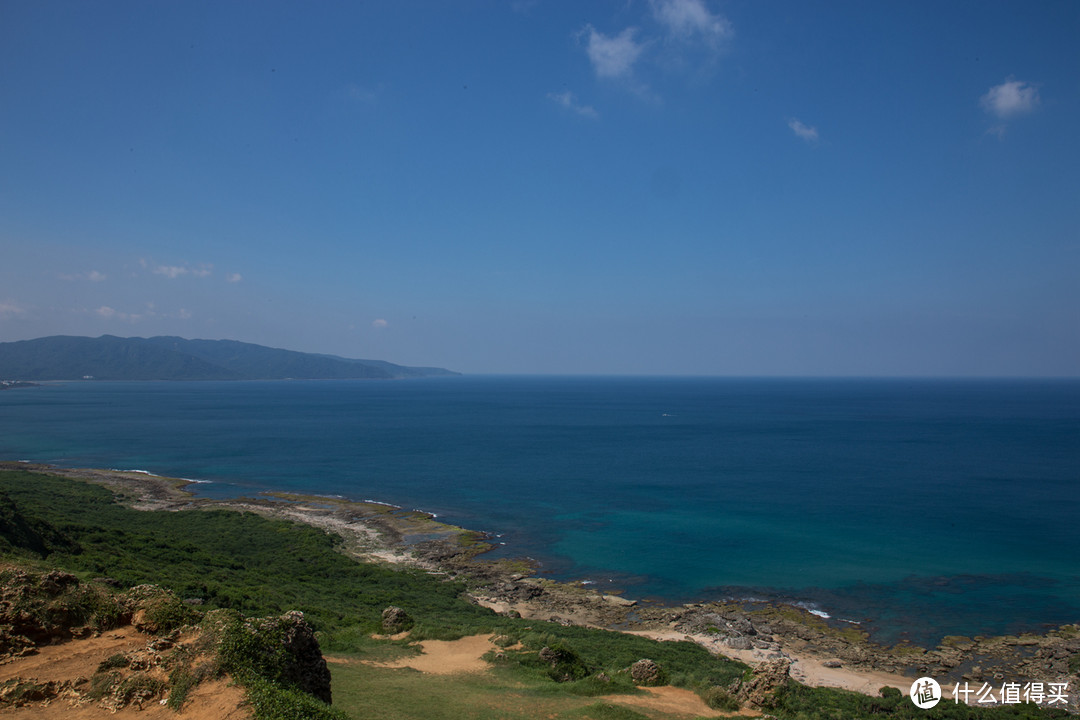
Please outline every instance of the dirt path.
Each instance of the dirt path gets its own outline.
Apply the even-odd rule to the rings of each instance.
[[[156,701],[142,708],[127,707],[115,712],[83,698],[73,689],[62,690],[60,695],[46,701],[29,703],[21,707],[0,707],[0,718],[54,720],[164,720],[168,718],[190,720],[250,720],[252,713],[245,703],[244,691],[226,678],[204,683],[193,691],[180,714]],[[101,662],[113,655],[145,648],[149,637],[129,626],[104,633],[99,637],[80,639],[40,647],[36,653],[11,660],[0,665],[0,684],[15,679],[40,683],[71,683],[86,691],[85,681],[93,676]]]
[[[165,720],[251,720],[252,714],[249,707],[243,706],[244,694],[241,688],[231,685],[229,679],[219,679],[201,685],[193,691],[183,710],[178,713],[161,704],[148,705],[144,709],[129,707],[113,712],[92,703],[79,704],[70,698],[60,697],[54,699],[46,705],[35,703],[18,708],[0,708],[0,718],[11,718],[15,720]]]
[[[422,654],[384,663],[365,663],[378,668],[409,668],[432,674],[447,675],[461,673],[486,672],[490,667],[482,658],[483,654],[497,647],[491,642],[491,635],[475,635],[452,641],[429,640],[421,642]],[[643,688],[647,694],[639,696],[612,695],[604,697],[604,701],[658,712],[691,717],[726,717],[736,714],[719,712],[708,707],[700,697],[692,691],[671,686]],[[329,663],[349,663],[357,661],[348,658],[326,657]],[[737,714],[749,714],[756,717],[760,713],[745,711]]]
[[[17,677],[42,682],[70,680],[80,676],[86,678],[92,676],[101,662],[112,655],[146,647],[148,637],[129,627],[103,633],[100,637],[72,641],[40,647],[36,653],[10,661],[0,666],[0,683]]]
[[[605,702],[653,711],[686,716],[694,718],[706,717],[713,718],[747,715],[759,718],[760,712],[745,710],[734,713],[727,713],[712,709],[695,693],[689,690],[672,686],[657,687],[642,688],[648,694],[639,696],[609,696],[604,698]]]
[[[481,658],[484,654],[497,647],[491,642],[491,635],[474,635],[451,641],[427,640],[420,643],[422,654],[403,658],[387,663],[370,663],[380,668],[411,668],[422,672],[442,675],[486,671],[489,665]]]

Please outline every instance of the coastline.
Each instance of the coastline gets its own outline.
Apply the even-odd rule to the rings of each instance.
[[[164,511],[231,509],[309,524],[343,537],[343,551],[359,560],[414,568],[464,581],[472,601],[500,613],[570,625],[589,626],[649,636],[661,640],[687,640],[756,668],[769,664],[783,664],[792,678],[806,685],[842,688],[874,696],[886,685],[908,694],[912,681],[925,675],[935,678],[948,693],[956,683],[977,689],[985,683],[999,689],[1004,682],[1069,682],[1071,712],[1080,710],[1076,689],[1080,684],[1080,625],[1065,625],[1040,635],[988,637],[947,637],[937,648],[927,649],[905,644],[887,647],[872,642],[856,625],[840,629],[808,609],[784,603],[705,602],[674,605],[628,600],[616,594],[605,594],[587,584],[558,582],[537,576],[530,560],[485,559],[484,554],[495,547],[487,534],[442,523],[431,514],[374,501],[358,502],[336,497],[268,492],[255,497],[218,500],[196,497],[185,489],[195,480],[162,477],[143,471],[62,468],[26,462],[0,462],[0,469],[16,469],[63,476],[107,486],[134,509]]]

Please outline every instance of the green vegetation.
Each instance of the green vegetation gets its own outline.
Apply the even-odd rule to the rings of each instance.
[[[823,688],[814,688],[790,682],[776,693],[774,706],[768,712],[786,720],[833,720],[839,718],[900,718],[914,720],[967,720],[976,719],[993,720],[1018,719],[1041,720],[1070,717],[1064,710],[1045,709],[1033,704],[1024,704],[979,708],[956,703],[946,697],[933,708],[926,710],[918,708],[894,688],[885,688],[879,697],[872,697],[854,692]]]
[[[331,633],[358,625],[365,632],[376,632],[383,608],[394,603],[406,608],[419,625],[413,633],[431,637],[455,637],[489,628],[496,615],[460,600],[463,585],[438,581],[419,571],[396,571],[355,562],[335,550],[342,540],[313,527],[227,510],[162,513],[139,512],[117,504],[106,488],[58,477],[19,471],[0,471],[0,492],[9,497],[11,510],[25,523],[35,523],[61,534],[67,543],[54,545],[52,551],[44,554],[24,544],[19,550],[26,558],[47,556],[50,564],[89,576],[108,576],[124,587],[153,583],[169,588],[181,599],[201,599],[204,608],[231,608],[249,616],[277,615],[290,610],[301,610],[316,629]]]
[[[24,341],[0,343],[0,377],[24,380],[78,380],[88,376],[100,380],[237,380],[303,378],[312,379],[385,379],[457,374],[440,368],[421,368],[400,366],[385,361],[352,359],[284,350],[228,340],[188,340],[177,337],[123,338],[106,335],[98,338],[63,336],[54,336]]]
[[[649,716],[622,706],[600,702],[583,708],[578,716],[590,720],[649,720]]]
[[[731,712],[739,705],[727,690],[735,680],[749,677],[748,667],[712,655],[692,642],[658,642],[634,635],[498,616],[463,599],[463,584],[417,571],[395,570],[356,562],[341,553],[342,539],[312,527],[229,510],[142,513],[120,505],[106,488],[63,478],[14,470],[0,472],[0,512],[3,519],[0,553],[44,569],[61,568],[85,578],[82,583],[62,583],[21,609],[49,624],[67,621],[101,630],[125,622],[124,609],[138,605],[135,622],[162,633],[197,621],[217,654],[178,650],[170,659],[167,705],[180,710],[197,683],[226,671],[244,685],[259,719],[306,718],[313,720],[439,718],[552,718],[633,719],[659,716],[620,705],[616,698],[640,693],[627,669],[643,657],[656,661],[668,683],[697,691],[712,708]],[[1064,714],[1031,706],[979,709],[944,703],[929,711],[919,710],[894,691],[877,698],[830,689],[810,688],[791,682],[779,690],[768,713],[782,720],[857,718],[1053,718]],[[357,659],[384,661],[416,651],[404,641],[375,639],[384,607],[400,605],[415,622],[409,639],[454,639],[471,634],[498,634],[498,650],[489,654],[490,672],[446,677],[348,662]],[[281,625],[244,618],[280,615],[298,609],[318,631],[321,649],[346,657],[333,668],[335,709],[307,694],[288,665]],[[122,655],[104,661],[90,684],[102,693],[145,694],[162,689],[131,671]],[[119,602],[103,583],[85,581],[105,577],[130,588]],[[145,587],[152,582],[172,592]]]
[[[50,524],[37,518],[27,518],[19,512],[14,502],[5,494],[0,491],[0,552],[14,552],[20,550],[41,557],[57,551],[71,550],[75,547],[68,538]]]

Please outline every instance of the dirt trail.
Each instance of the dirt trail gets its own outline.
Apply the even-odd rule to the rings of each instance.
[[[41,682],[70,680],[79,677],[89,678],[94,673],[101,662],[112,655],[145,647],[149,638],[129,627],[103,633],[100,637],[72,641],[39,647],[36,653],[12,660],[0,666],[0,683],[17,677]]]
[[[485,671],[489,665],[481,658],[485,653],[496,648],[488,634],[464,637],[453,641],[425,640],[419,643],[422,650],[422,654],[399,659],[388,663],[370,663],[378,667],[387,668],[411,668],[422,672],[441,675]]]
[[[29,703],[21,707],[0,707],[0,718],[54,720],[103,720],[110,718],[121,720],[163,720],[167,718],[190,720],[250,720],[252,714],[245,702],[244,692],[227,678],[204,683],[192,691],[182,711],[178,713],[154,700],[141,709],[135,705],[114,712],[80,696],[79,692],[70,688],[61,691],[60,695],[49,700]],[[106,632],[98,637],[80,639],[39,647],[36,653],[10,660],[0,665],[0,684],[17,679],[22,681],[68,683],[83,691],[88,687],[86,681],[93,676],[101,662],[113,655],[145,648],[150,637],[138,632],[129,626]]]
[[[681,714],[695,718],[705,717],[712,718],[739,716],[761,717],[759,712],[745,709],[735,713],[722,712],[711,708],[695,693],[689,690],[672,686],[642,688],[649,694],[641,696],[611,696],[603,698],[605,702],[654,711],[673,714]]]
[[[446,675],[460,673],[485,672],[490,666],[481,657],[489,651],[496,648],[490,635],[475,635],[452,641],[429,640],[421,642],[422,654],[384,663],[364,663],[381,668],[409,668],[432,674]],[[727,717],[735,714],[720,712],[709,708],[697,694],[689,690],[670,686],[643,688],[647,694],[639,696],[614,695],[602,698],[606,702],[630,706],[652,711],[694,717]],[[346,658],[326,657],[329,663],[348,663],[356,661]],[[746,710],[737,715],[747,714],[757,717],[759,713]]]

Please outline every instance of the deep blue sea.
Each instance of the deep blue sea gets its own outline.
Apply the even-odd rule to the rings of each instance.
[[[726,597],[792,600],[842,621],[859,622],[879,640],[932,642],[944,635],[1014,632],[1080,620],[1080,381],[703,379],[699,378],[457,377],[402,381],[323,381],[58,384],[0,392],[0,457],[75,466],[133,469],[208,481],[195,487],[203,496],[228,497],[271,489],[372,499],[433,512],[448,522],[494,533],[508,555],[533,557],[551,577],[591,581],[634,597],[682,601]]]

